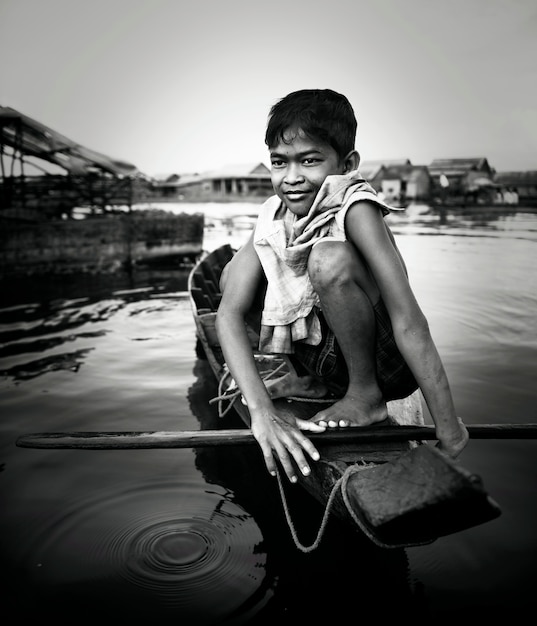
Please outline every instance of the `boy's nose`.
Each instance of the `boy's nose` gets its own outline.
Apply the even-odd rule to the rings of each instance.
[[[298,164],[293,164],[289,163],[286,169],[285,176],[285,182],[291,184],[295,184],[304,180],[304,177]]]

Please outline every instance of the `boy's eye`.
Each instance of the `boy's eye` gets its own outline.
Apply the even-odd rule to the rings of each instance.
[[[319,159],[311,157],[310,157],[304,159],[303,162],[306,165],[312,165],[317,163],[321,160]]]
[[[284,160],[274,159],[271,162],[272,166],[276,168],[282,167],[284,164]]]

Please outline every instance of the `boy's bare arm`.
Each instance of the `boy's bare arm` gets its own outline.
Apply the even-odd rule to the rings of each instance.
[[[399,349],[417,380],[435,424],[439,447],[452,457],[458,456],[468,441],[468,430],[457,416],[446,373],[430,332],[427,320],[417,302],[408,280],[403,262],[391,239],[379,209],[373,203],[361,202],[359,206],[351,207],[346,218],[346,228],[348,237],[362,254],[375,279],[390,316],[395,339]]]
[[[322,432],[324,428],[308,421],[298,420],[293,424],[286,421],[278,414],[257,369],[245,324],[245,316],[251,310],[257,289],[265,278],[251,238],[246,245],[238,251],[228,266],[224,291],[217,315],[216,328],[225,359],[231,374],[246,401],[252,420],[251,426],[253,434],[261,447],[267,468],[273,475],[276,470],[274,452],[281,463],[289,479],[296,482],[296,472],[293,460],[305,476],[310,471],[305,452],[316,461],[320,456],[309,439],[300,430]]]
[[[249,405],[255,408],[256,404],[269,406],[273,404],[257,371],[252,349],[245,325],[245,318],[254,303],[255,295],[263,277],[263,273],[252,243],[251,237],[246,245],[237,252],[226,268],[226,279],[222,297],[217,314],[216,323],[216,328],[226,362],[235,381]]]

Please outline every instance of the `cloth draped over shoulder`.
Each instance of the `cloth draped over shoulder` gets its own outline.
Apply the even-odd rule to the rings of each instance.
[[[293,342],[300,341],[313,345],[319,344],[321,337],[320,322],[316,312],[320,302],[308,276],[307,266],[309,254],[313,246],[321,240],[346,241],[344,224],[345,216],[350,206],[362,200],[372,201],[380,207],[384,217],[392,210],[404,210],[391,207],[379,199],[373,187],[356,170],[348,174],[328,176],[321,187],[313,204],[306,216],[299,218],[286,208],[277,196],[271,196],[261,207],[254,233],[254,248],[260,260],[267,279],[267,287],[261,321],[259,348],[262,352],[275,353],[293,353]]]

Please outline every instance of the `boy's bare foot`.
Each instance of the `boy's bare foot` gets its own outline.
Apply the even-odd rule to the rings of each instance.
[[[385,420],[388,416],[386,404],[382,399],[369,402],[365,399],[363,393],[358,396],[347,394],[339,401],[317,413],[312,420],[318,424],[327,426],[332,428],[337,427],[358,426],[365,427]]]
[[[267,380],[265,384],[271,398],[273,399],[293,396],[311,398],[321,398],[325,396],[328,390],[326,386],[320,381],[309,375],[300,377],[293,373],[288,373],[281,377],[273,380]]]

